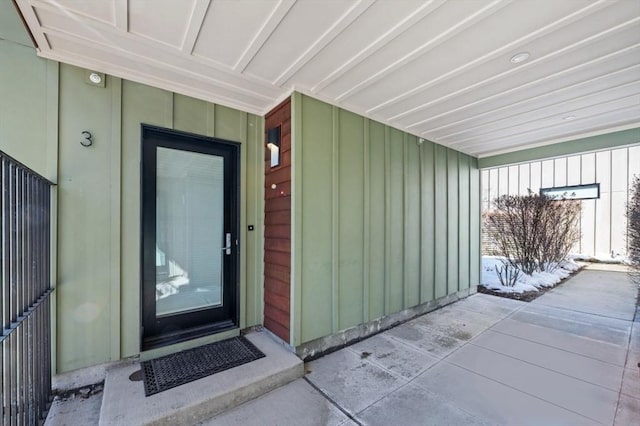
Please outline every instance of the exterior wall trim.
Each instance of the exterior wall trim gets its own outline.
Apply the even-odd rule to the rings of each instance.
[[[640,143],[640,127],[626,130],[559,143],[532,148],[514,152],[479,158],[477,166],[481,169],[551,158],[608,149]]]
[[[291,260],[290,311],[290,341],[293,346],[298,345],[301,341],[302,315],[301,311],[302,301],[302,189],[302,172],[300,168],[302,161],[302,95],[295,91],[291,96],[291,148],[292,152],[291,171],[291,229],[292,233],[291,244]]]

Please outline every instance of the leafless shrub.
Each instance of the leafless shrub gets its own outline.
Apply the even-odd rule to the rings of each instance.
[[[511,263],[507,261],[503,261],[502,266],[494,265],[495,270],[502,286],[513,287],[520,275],[520,270],[516,267],[514,267]]]
[[[557,269],[564,260],[566,260],[571,250],[579,241],[581,236],[579,226],[579,221],[581,210],[581,202],[572,200],[554,200],[547,198],[543,211],[543,231],[540,233],[541,239],[539,250],[539,265],[542,271],[546,270],[553,271]]]
[[[631,191],[630,197],[627,208],[628,234],[627,233],[628,251],[628,255],[632,269],[631,276],[640,284],[640,176],[636,176],[634,179],[630,189]]]
[[[511,267],[528,274],[538,271],[553,270],[567,257],[571,249],[580,238],[578,223],[580,212],[580,203],[576,201],[555,199],[542,195],[532,194],[525,196],[501,196],[494,200],[495,209],[484,216],[484,229],[496,255],[504,257]]]

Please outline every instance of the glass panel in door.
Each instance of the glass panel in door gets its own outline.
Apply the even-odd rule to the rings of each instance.
[[[220,156],[161,147],[157,147],[156,190],[156,316],[160,317],[190,311],[220,306],[224,304],[223,296],[224,214],[224,158]]]
[[[239,144],[228,141],[144,125],[142,129],[141,252],[141,349],[146,350],[236,328],[239,323],[238,263],[239,179]]]

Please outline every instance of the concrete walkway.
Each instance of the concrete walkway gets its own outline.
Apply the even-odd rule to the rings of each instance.
[[[585,270],[533,302],[527,303],[478,294],[307,364],[306,377],[207,421],[201,425],[449,425],[504,424],[631,425],[640,423],[640,322],[633,322],[637,289],[624,273]]]

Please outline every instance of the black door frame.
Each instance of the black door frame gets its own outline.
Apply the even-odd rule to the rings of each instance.
[[[141,307],[141,350],[147,350],[239,327],[240,303],[239,267],[240,255],[239,235],[240,209],[240,143],[148,125],[141,124],[141,263],[141,283],[140,287]],[[232,236],[231,255],[223,256],[223,307],[203,309],[157,318],[155,297],[156,277],[155,259],[156,233],[156,155],[158,147],[222,156],[225,162],[224,175],[224,233],[230,232]]]

